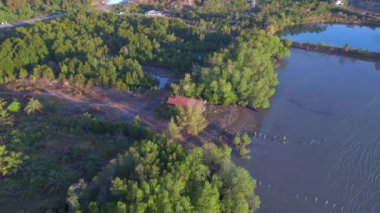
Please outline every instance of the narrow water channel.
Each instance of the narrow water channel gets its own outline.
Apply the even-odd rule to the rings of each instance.
[[[258,192],[262,199],[262,207],[260,212],[366,212],[380,212],[380,64],[349,59],[344,57],[292,49],[292,56],[285,61],[285,65],[279,69],[279,84],[276,94],[271,101],[271,108],[264,117],[261,130],[253,138],[253,143],[251,147],[252,159],[247,161],[236,159],[237,163],[250,170],[251,174],[257,179]]]

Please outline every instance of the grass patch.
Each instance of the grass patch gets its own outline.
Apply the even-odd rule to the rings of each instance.
[[[32,117],[21,114],[16,114],[16,126],[0,131],[0,146],[6,146],[9,151],[21,153],[27,157],[16,174],[0,177],[0,212],[18,212],[22,211],[35,212],[65,212],[67,191],[68,187],[79,179],[90,180],[115,156],[119,153],[125,152],[135,141],[150,135],[149,131],[129,123],[111,123],[98,120],[90,116],[65,117],[56,113],[47,115],[40,115]]]

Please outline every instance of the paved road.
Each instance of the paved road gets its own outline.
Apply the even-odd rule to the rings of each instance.
[[[4,25],[0,25],[0,30],[3,29],[12,28],[16,27],[23,26],[36,23],[37,22],[46,21],[54,19],[65,16],[67,14],[63,13],[59,13],[61,14],[56,14],[48,16],[26,20],[15,22]]]

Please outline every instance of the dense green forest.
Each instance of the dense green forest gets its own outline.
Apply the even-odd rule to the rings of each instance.
[[[254,108],[268,108],[270,98],[275,92],[275,86],[279,83],[275,69],[278,62],[289,55],[290,41],[282,41],[274,33],[286,26],[300,23],[331,20],[335,17],[362,20],[361,16],[337,8],[325,1],[309,0],[261,1],[256,8],[251,8],[247,0],[213,0],[197,1],[186,7],[179,1],[162,1],[142,6],[138,11],[157,8],[170,12],[185,19],[172,17],[152,18],[137,14],[118,13],[127,10],[129,6],[122,6],[108,13],[88,10],[91,1],[32,0],[0,0],[0,19],[12,20],[60,11],[71,11],[66,17],[5,31],[0,36],[0,84],[9,83],[17,79],[30,79],[63,80],[89,88],[97,86],[125,91],[140,91],[157,89],[158,82],[152,74],[143,70],[141,65],[149,65],[166,68],[181,76],[179,81],[171,86],[170,93],[204,99],[212,104],[231,105],[237,104]],[[56,101],[6,96],[6,100],[0,99],[0,210],[7,212],[27,210],[39,212],[54,211],[117,212],[254,212],[260,207],[260,198],[255,194],[256,182],[245,169],[237,167],[231,160],[231,148],[209,144],[188,150],[172,140],[182,132],[195,136],[205,129],[208,123],[201,109],[183,109],[173,114],[167,130],[163,133],[154,133],[140,126],[139,122],[113,123],[100,120],[89,114],[71,116]],[[250,158],[248,146],[251,142],[247,134],[236,134],[233,143],[242,157]]]
[[[27,210],[35,212],[80,210],[84,212],[150,212],[154,211],[177,212],[181,211],[216,212],[254,212],[260,205],[260,199],[255,193],[256,182],[245,169],[237,167],[230,159],[231,149],[227,147],[217,148],[213,143],[186,152],[183,146],[173,141],[166,139],[164,135],[155,135],[148,130],[141,128],[139,122],[128,123],[111,123],[99,120],[87,113],[82,116],[69,117],[59,105],[63,104],[52,100],[22,99],[10,101],[0,100],[0,208],[4,212]]]
[[[255,30],[248,31],[241,31],[242,35],[238,37],[229,47],[210,55],[205,61],[202,67],[198,67],[191,76],[187,75],[178,85],[173,85],[173,89],[176,94],[203,98],[214,104],[236,104],[258,108],[269,108],[269,99],[275,92],[274,86],[278,85],[277,74],[274,68],[275,61],[291,55],[289,51],[280,40],[277,36],[266,35],[263,31]]]
[[[215,50],[231,39],[227,35],[217,32],[207,34],[177,19],[154,19],[141,17],[119,16],[111,14],[94,14],[84,15],[52,21],[51,23],[39,23],[30,27],[18,28],[15,36],[5,40],[0,45],[0,57],[3,61],[0,65],[0,83],[8,82],[20,78],[29,78],[66,79],[79,84],[118,88],[122,90],[139,89],[151,89],[157,84],[156,80],[150,75],[142,71],[140,64],[149,64],[169,68],[175,71],[188,71],[198,59],[197,54],[203,52]]]
[[[196,148],[187,152],[182,146],[161,136],[148,140],[143,141],[131,147],[128,152],[119,156],[97,177],[91,182],[87,184],[82,181],[70,186],[68,200],[73,210],[82,210],[86,212],[214,212],[254,212],[260,205],[260,199],[254,193],[256,183],[245,169],[237,167],[230,159],[231,149],[226,147],[218,148],[213,144],[207,144],[202,148]]]
[[[214,104],[236,104],[258,108],[269,108],[269,99],[274,93],[274,87],[278,84],[274,66],[276,61],[288,56],[289,52],[277,36],[271,36],[257,29],[263,29],[267,32],[274,32],[286,26],[304,22],[315,17],[330,17],[334,7],[324,1],[307,0],[303,1],[267,1],[260,3],[251,16],[240,12],[249,10],[242,1],[233,2],[213,1],[196,2],[189,10],[201,15],[189,23],[177,18],[148,18],[138,15],[122,16],[111,13],[92,12],[87,14],[83,12],[63,19],[55,20],[50,23],[39,23],[29,27],[19,28],[13,37],[3,40],[0,45],[0,56],[2,60],[0,67],[0,83],[8,82],[19,78],[65,79],[80,85],[110,87],[122,90],[155,89],[158,82],[154,77],[142,70],[141,65],[151,65],[168,68],[174,71],[188,73],[179,85],[173,85],[174,93],[182,95],[203,98]],[[223,12],[227,7],[236,8],[235,15]],[[209,11],[212,7],[217,17],[210,11],[207,16],[202,16],[202,10]]]

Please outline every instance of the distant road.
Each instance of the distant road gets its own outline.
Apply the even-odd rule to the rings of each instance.
[[[28,20],[24,20],[11,23],[6,24],[4,25],[0,25],[0,30],[3,29],[18,27],[28,25],[33,24],[37,22],[46,21],[54,19],[65,16],[67,14],[65,13],[59,13],[61,14],[56,14],[42,17],[30,19]]]
[[[66,13],[59,13],[57,14],[51,15],[42,17],[25,20],[14,22],[3,25],[0,24],[0,30],[1,30],[18,27],[28,25],[30,25],[38,22],[47,21],[58,18],[66,16]],[[109,11],[110,9],[111,8],[117,5],[123,4],[127,4],[125,3],[119,3],[121,4],[101,5],[95,6],[94,9],[97,10]],[[170,17],[166,16],[166,17],[171,18],[178,18],[184,21],[189,24],[193,24],[193,21],[190,20],[177,17]],[[144,16],[144,14],[133,13],[129,13],[124,15],[129,15]],[[153,17],[157,17],[155,16],[150,16]]]
[[[58,13],[60,14],[56,14],[42,17],[19,21],[10,23],[3,25],[0,24],[0,30],[5,29],[18,27],[32,24],[43,21],[46,21],[58,18],[63,17],[67,14],[65,13]],[[107,10],[116,5],[100,5],[95,7],[96,10]]]

